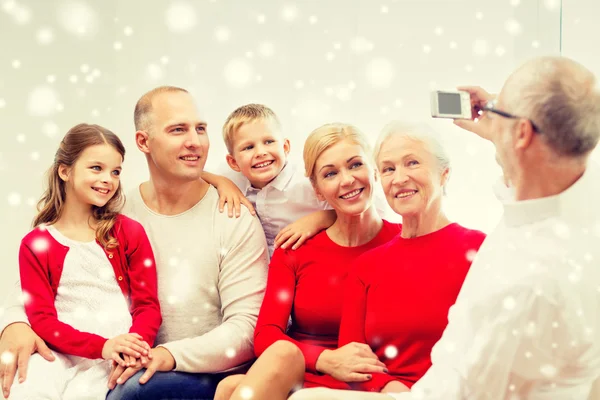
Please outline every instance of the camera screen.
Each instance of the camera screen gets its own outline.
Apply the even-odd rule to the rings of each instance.
[[[461,98],[460,94],[456,93],[438,93],[438,102],[439,112],[442,114],[461,114]]]

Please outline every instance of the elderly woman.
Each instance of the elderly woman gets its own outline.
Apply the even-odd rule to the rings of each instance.
[[[450,173],[448,157],[436,138],[426,130],[393,122],[385,128],[376,147],[375,156],[386,198],[394,211],[403,217],[401,234],[386,244],[364,254],[356,260],[347,280],[339,339],[340,347],[352,342],[366,343],[386,365],[387,373],[373,373],[371,379],[351,385],[353,389],[374,392],[406,392],[430,367],[430,352],[447,325],[447,314],[456,299],[474,256],[486,236],[482,232],[468,229],[450,221],[442,210],[443,193]],[[389,397],[381,395],[335,391],[307,391],[297,392],[292,399],[384,399]]]
[[[302,368],[305,387],[325,387],[339,389],[351,389],[350,383],[371,380],[374,374],[386,372],[385,366],[366,344],[348,343],[338,348],[338,337],[342,308],[344,284],[353,261],[363,253],[386,243],[398,235],[400,226],[381,220],[372,202],[377,178],[375,165],[365,136],[353,126],[342,124],[327,124],[313,131],[305,143],[304,158],[306,172],[319,199],[324,200],[335,210],[337,218],[332,226],[316,235],[297,250],[276,249],[271,261],[266,292],[255,331],[255,352],[260,358],[247,375],[228,378],[217,392],[218,400],[244,398],[242,391],[256,399],[286,399],[298,368],[291,362],[285,366],[272,346],[281,347],[283,343],[294,344],[301,351],[304,361]],[[276,360],[279,370],[268,372],[255,368],[258,364],[271,365],[266,359]],[[283,394],[281,389],[286,383],[289,387]],[[288,326],[290,315],[292,323]]]

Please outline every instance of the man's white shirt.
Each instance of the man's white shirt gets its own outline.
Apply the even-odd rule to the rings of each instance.
[[[397,399],[450,400],[466,399],[481,400],[600,400],[600,251],[600,171],[596,165],[590,165],[585,173],[575,184],[559,195],[527,201],[504,201],[504,217],[493,233],[487,237],[474,261],[455,304],[450,310],[448,326],[432,351],[432,367],[412,388],[411,393],[394,395]]]

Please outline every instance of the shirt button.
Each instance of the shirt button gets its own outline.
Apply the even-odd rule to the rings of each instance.
[[[119,281],[122,281],[123,279],[122,275],[121,277],[120,275],[118,278]]]
[[[110,260],[111,259],[113,258],[113,254],[111,253],[110,252],[108,256]]]

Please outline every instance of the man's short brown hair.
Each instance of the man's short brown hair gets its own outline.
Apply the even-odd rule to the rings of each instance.
[[[190,93],[188,91],[182,88],[173,86],[161,86],[151,90],[143,95],[136,104],[134,114],[134,122],[136,131],[144,130],[147,131],[150,127],[150,117],[152,110],[152,102],[155,96],[163,93],[176,92]]]

